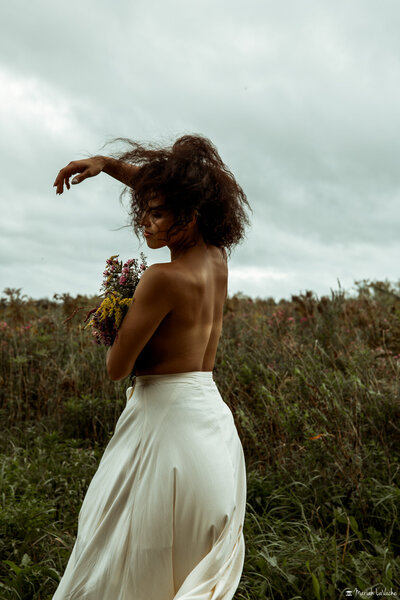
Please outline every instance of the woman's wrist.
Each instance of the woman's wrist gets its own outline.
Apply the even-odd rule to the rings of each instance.
[[[101,155],[96,155],[92,157],[99,162],[100,162],[101,170],[103,172],[109,160],[109,157]]]

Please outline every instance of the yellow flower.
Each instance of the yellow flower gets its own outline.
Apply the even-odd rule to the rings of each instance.
[[[121,298],[115,291],[105,297],[85,327],[86,328],[95,324],[95,317],[102,321],[108,317],[113,318],[115,323],[116,328],[118,329],[123,319],[124,314],[123,307],[129,307],[132,302],[133,298]]]

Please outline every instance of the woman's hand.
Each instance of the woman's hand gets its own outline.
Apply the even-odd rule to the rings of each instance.
[[[98,175],[103,169],[108,158],[101,156],[97,156],[89,158],[70,162],[67,166],[60,170],[52,187],[56,187],[56,194],[63,194],[64,183],[69,191],[70,185],[69,181],[70,177],[76,173],[80,174],[74,178],[71,183],[73,184],[77,184],[83,181],[84,179]]]

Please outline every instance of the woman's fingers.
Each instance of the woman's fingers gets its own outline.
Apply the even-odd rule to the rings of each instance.
[[[88,177],[91,176],[89,169],[87,167],[81,174],[76,176],[72,179],[71,183],[75,185],[81,182]]]
[[[70,188],[70,177],[78,173],[71,182],[73,185],[80,183],[85,179],[96,175],[102,170],[102,162],[99,163],[98,157],[93,157],[93,158],[70,162],[67,166],[60,170],[53,185],[56,189],[56,193],[59,194],[63,193],[64,183],[69,191]]]
[[[54,185],[56,188],[56,194],[60,194],[63,193],[63,189],[64,179],[62,172],[60,171],[54,183]]]
[[[53,187],[56,187],[56,194],[62,193],[62,185],[60,190],[61,176],[61,171],[60,171],[55,180]]]
[[[65,176],[65,172],[66,168],[60,170],[57,176],[53,185],[53,187],[56,187],[56,194],[59,194],[63,193],[63,189]]]
[[[69,191],[70,188],[69,178],[74,174],[82,171],[82,166],[78,166],[76,163],[72,162],[67,166],[60,170],[52,187],[56,187],[56,194],[63,194],[64,183]]]

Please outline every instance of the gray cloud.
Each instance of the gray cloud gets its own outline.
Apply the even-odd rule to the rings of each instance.
[[[17,0],[4,6],[0,40],[0,85],[1,163],[0,200],[2,204],[0,281],[2,286],[20,287],[35,297],[58,291],[96,293],[106,257],[118,252],[125,258],[139,253],[137,241],[128,230],[110,231],[126,223],[126,216],[117,199],[122,186],[102,175],[56,197],[51,186],[59,169],[72,159],[99,152],[104,142],[117,136],[170,142],[182,133],[199,132],[211,138],[245,190],[253,209],[252,226],[244,243],[232,254],[230,290],[280,298],[307,288],[322,294],[337,286],[338,277],[345,288],[361,277],[398,279],[399,182],[398,173],[400,111],[399,4],[390,0],[383,5],[375,0],[328,3],[292,0],[281,3],[253,0],[247,4],[204,1],[194,4],[181,1],[120,1],[115,5],[92,0],[81,5],[75,0],[65,5],[42,0],[32,3]],[[151,262],[168,260],[168,253],[152,254]]]

